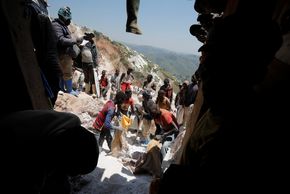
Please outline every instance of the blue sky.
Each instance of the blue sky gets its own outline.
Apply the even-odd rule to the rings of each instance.
[[[72,12],[72,22],[81,26],[86,26],[94,30],[101,32],[109,37],[113,40],[142,45],[147,45],[166,49],[183,53],[195,54],[199,55],[197,50],[202,45],[198,40],[189,33],[189,29],[192,24],[197,23],[196,19],[197,15],[193,7],[194,3],[194,0],[140,0],[138,23],[143,33],[142,35],[137,35],[125,32],[126,17],[126,0],[48,0],[50,17],[57,17],[57,12],[59,8],[66,5],[70,7]]]

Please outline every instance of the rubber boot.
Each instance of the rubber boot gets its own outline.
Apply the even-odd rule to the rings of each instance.
[[[73,90],[72,87],[72,79],[68,79],[70,80],[65,80],[66,93],[72,94],[73,95],[77,97],[79,93]]]
[[[65,92],[65,80],[64,82],[63,78],[60,78],[59,86],[61,90],[61,91]]]
[[[109,148],[111,152],[112,139],[112,136],[106,136],[106,140]]]

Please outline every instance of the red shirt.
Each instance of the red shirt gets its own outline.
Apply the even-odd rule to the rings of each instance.
[[[127,110],[128,110],[131,105],[132,112],[134,109],[134,101],[132,97],[130,98],[129,99],[124,101],[122,109]]]
[[[161,125],[161,126],[164,130],[166,132],[171,130],[172,128],[172,123],[175,123],[176,126],[178,126],[176,119],[172,113],[167,110],[160,108],[161,114],[159,117],[154,119],[155,123]]]
[[[102,76],[99,82],[100,82],[100,86],[103,87],[107,87],[108,85],[108,80],[106,76]]]

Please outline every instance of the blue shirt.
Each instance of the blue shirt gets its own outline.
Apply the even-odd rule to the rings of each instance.
[[[113,127],[111,123],[112,120],[114,116],[115,110],[114,108],[110,108],[107,113],[106,116],[104,124],[105,128],[111,130],[113,129]]]

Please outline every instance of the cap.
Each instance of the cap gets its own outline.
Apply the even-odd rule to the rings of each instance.
[[[85,33],[85,38],[89,38],[90,39],[96,36],[95,35],[93,32],[85,32],[84,35]]]

